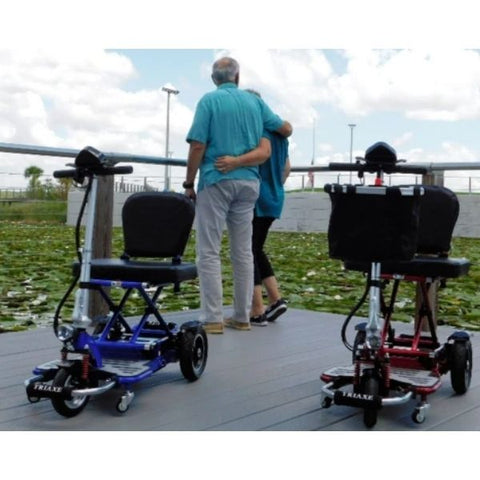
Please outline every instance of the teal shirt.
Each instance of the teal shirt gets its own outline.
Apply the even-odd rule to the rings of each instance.
[[[198,186],[199,191],[205,187],[223,180],[259,180],[258,167],[241,167],[227,173],[221,173],[213,166],[217,158],[224,155],[239,156],[257,147],[265,130],[275,131],[283,124],[283,120],[270,109],[261,98],[238,88],[235,83],[224,83],[215,90],[204,95],[197,105],[193,122],[187,137],[187,142],[196,141],[206,145],[205,155],[200,167],[200,174]]]
[[[259,166],[259,171],[261,179],[260,190],[260,194],[255,206],[255,215],[259,217],[267,217],[280,218],[284,202],[284,195],[283,176],[286,163],[288,156],[288,149],[289,143],[287,139],[276,133],[272,133],[267,135],[271,143],[271,157],[264,163]]]

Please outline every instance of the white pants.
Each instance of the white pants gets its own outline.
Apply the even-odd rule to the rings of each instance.
[[[196,210],[196,260],[200,284],[201,306],[202,311],[201,320],[207,322],[223,322],[223,296],[220,251],[223,231],[226,223],[228,231],[230,244],[230,258],[232,263],[234,288],[233,319],[239,322],[248,322],[249,318],[253,292],[253,282],[252,225],[254,206],[259,194],[259,181],[224,180],[201,190],[197,195]]]

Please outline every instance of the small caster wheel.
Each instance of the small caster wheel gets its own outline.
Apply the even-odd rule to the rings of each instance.
[[[126,392],[119,400],[116,405],[116,409],[119,413],[123,413],[122,414],[127,412],[132,401],[134,396],[134,392]]]
[[[127,412],[129,408],[129,404],[128,404],[121,399],[117,402],[116,406],[116,410],[120,413],[122,413],[122,414]]]
[[[325,409],[330,407],[332,404],[332,398],[328,397],[326,397],[322,400],[321,405],[321,407]]]
[[[426,416],[423,410],[418,408],[414,410],[414,411],[412,414],[412,419],[414,423],[421,424],[425,421],[426,417]]]

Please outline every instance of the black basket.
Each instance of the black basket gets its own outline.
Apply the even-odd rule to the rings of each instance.
[[[330,196],[332,206],[328,230],[329,252],[330,257],[343,260],[351,260],[377,262],[388,260],[407,260],[412,259],[416,252],[419,227],[420,201],[423,190],[419,187],[402,188],[398,187],[363,187],[348,185],[334,185],[325,185],[325,190]]]

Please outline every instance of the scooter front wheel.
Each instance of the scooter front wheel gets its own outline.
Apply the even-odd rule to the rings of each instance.
[[[372,375],[367,375],[362,378],[362,389],[364,394],[371,395],[379,395],[379,379]],[[374,427],[377,421],[378,412],[376,408],[365,408],[363,417],[364,425],[368,428]]]
[[[61,415],[67,417],[73,417],[79,414],[84,409],[88,402],[90,397],[88,396],[81,396],[79,397],[74,397],[70,400],[59,397],[52,398],[52,404],[55,410]],[[59,387],[71,387],[76,388],[79,384],[79,378],[72,372],[64,368],[63,368],[58,371],[53,380],[52,385]]]

